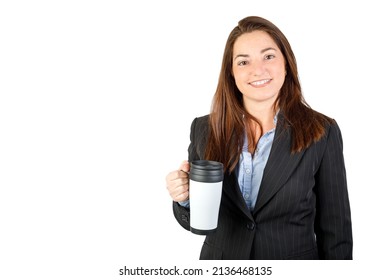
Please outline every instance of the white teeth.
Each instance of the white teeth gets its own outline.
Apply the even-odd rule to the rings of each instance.
[[[250,83],[253,85],[257,86],[258,85],[262,85],[270,81],[270,79],[266,79],[266,80],[257,81]]]

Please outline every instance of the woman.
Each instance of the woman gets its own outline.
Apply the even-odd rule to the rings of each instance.
[[[225,172],[217,232],[206,236],[200,255],[200,259],[352,259],[352,239],[351,218],[343,154],[342,139],[338,125],[334,120],[311,109],[303,98],[298,78],[297,65],[293,52],[286,38],[274,24],[260,17],[248,17],[241,20],[229,35],[225,48],[219,80],[210,115],[197,118],[192,123],[189,150],[189,161],[204,159],[218,161],[224,164]],[[179,169],[168,174],[166,178],[167,188],[173,200],[174,215],[179,223],[188,231],[190,215],[188,174],[189,162],[183,162]]]

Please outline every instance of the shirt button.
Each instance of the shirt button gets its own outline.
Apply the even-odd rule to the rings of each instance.
[[[244,194],[244,198],[247,199],[249,198],[249,194],[245,193],[247,194]]]
[[[251,172],[251,170],[249,168],[245,170],[247,174],[250,174]]]

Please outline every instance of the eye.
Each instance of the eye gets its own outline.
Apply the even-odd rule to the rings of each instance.
[[[271,54],[269,54],[265,56],[265,60],[269,60],[275,58],[275,55]]]
[[[248,64],[248,61],[247,61],[243,60],[245,61],[240,61],[236,64],[239,66],[244,66]]]

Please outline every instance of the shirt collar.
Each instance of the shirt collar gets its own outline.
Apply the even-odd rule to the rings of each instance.
[[[243,151],[247,152],[248,150],[248,142],[247,133],[244,133],[244,140],[243,147]],[[276,127],[278,119],[278,116],[280,111],[279,108],[275,115],[273,119],[273,121],[275,125],[275,127]],[[270,132],[272,131],[275,130],[275,128],[269,131]],[[266,133],[268,133],[267,131]]]

